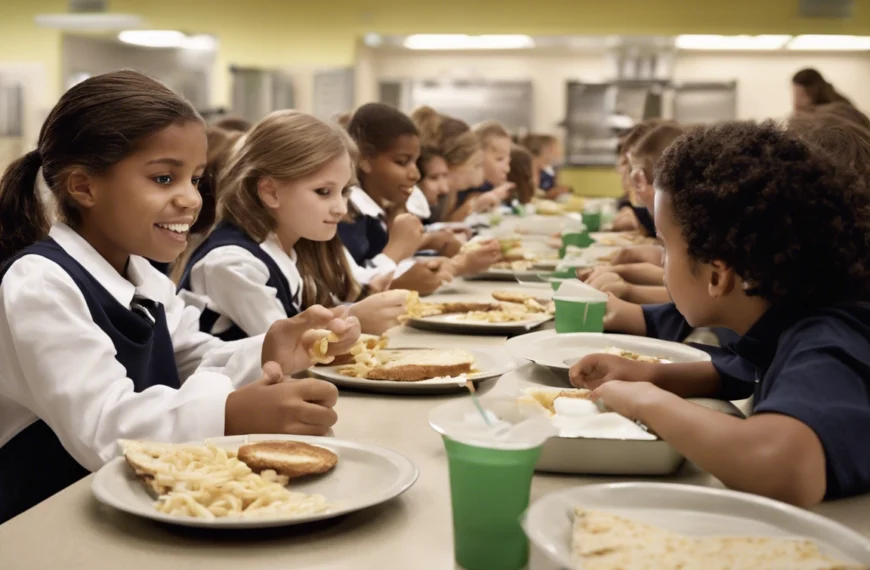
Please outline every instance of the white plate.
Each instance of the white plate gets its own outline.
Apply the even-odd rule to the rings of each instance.
[[[295,517],[268,517],[247,519],[223,518],[212,520],[174,516],[158,512],[153,505],[155,501],[130,468],[123,456],[111,460],[97,472],[92,482],[92,491],[100,502],[131,514],[165,523],[202,528],[260,528],[293,525],[336,517],[386,502],[400,495],[417,481],[418,469],[408,458],[394,451],[378,446],[324,437],[277,435],[251,435],[213,438],[209,440],[223,448],[236,449],[245,443],[268,440],[298,441],[327,448],[338,455],[338,463],[332,471],[322,476],[291,482],[292,490],[312,494],[320,494],[336,506],[327,512]]]
[[[452,378],[443,378],[411,382],[407,382],[363,379],[340,374],[338,370],[348,365],[316,366],[308,370],[311,375],[331,382],[339,387],[383,393],[418,394],[438,394],[467,391],[464,379],[460,381]],[[473,349],[465,349],[476,357],[475,369],[480,371],[474,374],[469,374],[465,377],[476,384],[490,380],[497,379],[515,368],[515,364],[512,360],[505,358],[501,359],[492,353]],[[408,348],[385,350],[409,350]]]
[[[628,350],[644,355],[658,357],[674,362],[689,362],[710,361],[710,356],[706,352],[684,344],[637,336],[603,333],[580,333],[558,334],[554,331],[545,331],[550,334],[531,337],[525,335],[511,340],[511,345],[516,348],[512,353],[537,364],[556,370],[567,370],[584,356],[601,352],[612,347]]]
[[[609,511],[672,531],[694,536],[730,535],[743,536],[802,537],[814,540],[827,555],[855,563],[870,564],[870,541],[844,526],[813,513],[769,499],[728,490],[677,484],[647,483],[616,483],[571,488],[547,494],[532,504],[524,517],[523,526],[531,542],[552,560],[567,569],[576,568],[571,558],[571,535],[574,507],[580,506]]]
[[[546,315],[521,321],[492,323],[486,322],[462,320],[463,314],[449,314],[447,315],[438,315],[427,317],[410,319],[407,324],[415,328],[432,331],[459,334],[492,334],[501,335],[526,333],[554,319],[552,315]]]

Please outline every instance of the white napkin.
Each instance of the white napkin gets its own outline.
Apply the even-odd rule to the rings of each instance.
[[[606,302],[608,297],[606,293],[601,292],[581,281],[572,279],[564,281],[560,284],[553,298],[561,300],[585,302]]]

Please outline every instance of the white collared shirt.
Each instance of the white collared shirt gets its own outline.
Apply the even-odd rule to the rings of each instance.
[[[239,246],[224,246],[212,250],[192,267],[190,273],[190,286],[192,291],[181,291],[181,297],[188,303],[201,308],[207,306],[222,316],[215,322],[212,333],[217,334],[227,330],[233,322],[249,336],[265,334],[273,323],[288,316],[275,288],[266,285],[270,277],[269,269],[263,262],[250,252]],[[260,247],[277,265],[288,282],[291,292],[301,300],[303,281],[296,265],[296,255],[292,248],[289,254],[285,252],[276,236],[271,233]]]
[[[428,200],[423,192],[419,187],[415,186],[412,191],[406,203],[405,207],[408,212],[415,215],[423,220],[426,220],[430,218],[432,214]]]
[[[121,305],[129,307],[135,294],[163,304],[182,385],[178,390],[160,384],[137,393],[123,365],[115,358],[116,352],[110,337],[94,324],[84,297],[70,275],[56,263],[39,255],[26,255],[11,265],[0,285],[0,447],[37,419],[45,420],[68,451],[83,467],[94,471],[118,454],[116,441],[121,438],[182,442],[224,435],[226,397],[235,388],[261,377],[262,336],[228,343],[199,331],[199,311],[176,296],[174,284],[142,257],[131,256],[126,280],[84,239],[64,224],[55,224],[49,235],[88,271]]]
[[[345,247],[345,253],[350,265],[354,278],[358,283],[367,284],[376,276],[393,272],[397,272],[397,263],[382,252],[366,262],[364,266],[358,265]],[[387,225],[385,221],[385,212],[361,187],[353,186],[348,200],[354,205],[361,215],[379,219],[383,229],[387,232]]]

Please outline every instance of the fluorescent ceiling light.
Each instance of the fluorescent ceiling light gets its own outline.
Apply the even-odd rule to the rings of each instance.
[[[217,49],[217,41],[214,36],[206,34],[197,34],[199,35],[186,36],[179,47],[186,49],[197,51],[213,51]]]
[[[676,38],[675,46],[679,49],[688,50],[777,50],[785,46],[791,36],[785,35],[759,35],[755,36],[743,35],[732,36],[712,35],[681,35]]]
[[[58,13],[56,14],[39,14],[34,17],[35,24],[39,27],[69,31],[94,32],[116,31],[141,27],[144,23],[143,17],[132,14],[108,13]]]
[[[402,44],[407,48],[418,50],[464,50],[481,49],[486,50],[531,48],[535,46],[535,41],[528,35],[478,35],[474,36],[462,34],[419,34],[407,37]]]
[[[179,31],[171,30],[127,30],[120,32],[118,37],[120,41],[130,44],[147,47],[164,48],[174,48],[181,47],[186,38],[185,34]]]
[[[796,37],[788,44],[787,48],[791,50],[824,51],[859,51],[870,50],[870,36],[828,35],[801,35]]]
[[[212,35],[202,34],[189,36],[180,31],[172,30],[126,30],[121,32],[118,37],[121,42],[139,46],[157,48],[178,48],[199,51],[214,51],[217,47],[217,41]]]

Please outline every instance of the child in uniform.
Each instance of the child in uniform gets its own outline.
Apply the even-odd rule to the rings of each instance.
[[[49,114],[41,130],[37,148],[11,164],[0,181],[0,481],[0,522],[7,520],[102,466],[117,455],[118,438],[181,442],[227,435],[258,433],[324,434],[335,421],[336,389],[328,383],[311,380],[283,384],[282,377],[310,367],[309,352],[322,335],[313,329],[329,328],[341,337],[330,353],[345,352],[359,335],[359,323],[340,311],[316,307],[295,318],[276,321],[265,335],[229,344],[198,331],[198,311],[176,297],[173,283],[146,260],[170,263],[185,249],[187,233],[202,203],[196,187],[206,163],[205,124],[189,104],[160,83],[130,70],[92,77],[68,90]],[[58,205],[58,221],[50,225],[34,187],[40,170]]]

